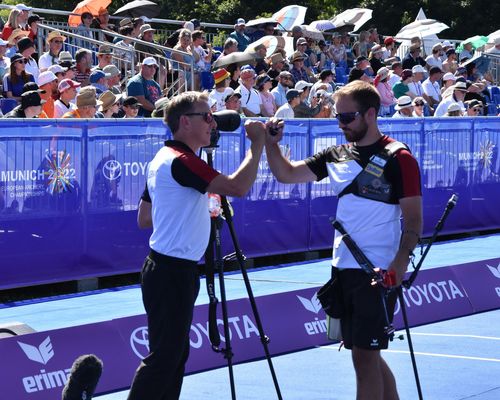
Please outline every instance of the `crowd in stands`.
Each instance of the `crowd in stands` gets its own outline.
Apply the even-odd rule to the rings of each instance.
[[[462,43],[460,53],[450,41],[434,44],[431,55],[423,56],[423,42],[417,37],[412,39],[407,53],[401,60],[397,55],[399,43],[392,37],[382,37],[374,26],[356,36],[335,32],[328,36],[332,40],[311,40],[300,26],[294,26],[289,34],[292,38],[294,51],[289,57],[279,45],[271,55],[264,44],[252,48],[252,43],[266,35],[278,35],[275,24],[263,24],[257,29],[247,29],[245,19],[239,18],[221,48],[217,50],[207,40],[198,20],[188,21],[158,46],[156,31],[145,18],[123,18],[115,26],[110,23],[108,10],[102,7],[97,16],[87,13],[81,14],[81,23],[73,32],[79,35],[69,48],[68,33],[51,30],[43,37],[44,48],[38,49],[38,25],[42,19],[23,4],[18,4],[11,12],[1,32],[0,47],[0,80],[2,84],[2,104],[9,104],[11,110],[4,115],[8,118],[127,118],[160,116],[170,94],[188,90],[207,90],[212,111],[234,110],[246,117],[327,118],[336,116],[332,95],[338,87],[357,79],[372,83],[381,96],[380,116],[398,118],[488,115],[488,105],[495,102],[489,89],[496,84],[488,73],[480,74],[473,60],[474,50],[471,43]],[[243,63],[226,63],[223,59],[237,52],[251,53],[250,60]],[[85,39],[95,39],[95,29],[102,31],[104,43],[91,47]],[[500,37],[485,52],[500,55]],[[211,66],[217,61],[225,66],[219,69]]]

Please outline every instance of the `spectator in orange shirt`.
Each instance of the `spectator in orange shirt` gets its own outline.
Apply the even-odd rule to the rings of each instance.
[[[41,98],[45,101],[42,108],[48,118],[54,118],[54,101],[53,94],[57,91],[57,87],[58,81],[56,76],[53,72],[49,71],[45,71],[40,74],[38,83],[41,90],[45,91],[40,93]]]

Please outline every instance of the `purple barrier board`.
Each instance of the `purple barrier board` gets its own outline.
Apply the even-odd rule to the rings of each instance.
[[[104,361],[104,370],[97,389],[99,393],[117,391],[129,387],[135,370],[144,356],[148,353],[147,327],[145,314],[104,322],[24,335],[0,340],[0,353],[4,362],[0,363],[0,374],[3,380],[2,395],[9,399],[22,399],[52,400],[59,397],[73,361],[78,355],[93,353]],[[500,308],[500,258],[478,262],[422,271],[412,287],[404,292],[404,300],[407,308],[410,326],[414,326]],[[315,295],[318,287],[264,296],[256,298],[265,334],[270,337],[269,351],[273,355],[301,350],[328,343],[325,316]],[[235,364],[263,358],[264,354],[255,320],[248,299],[228,301],[229,325]],[[190,334],[191,351],[186,373],[193,373],[225,366],[226,361],[221,354],[213,352],[209,341],[207,323],[208,305],[196,307]],[[400,306],[396,310],[395,327],[402,328]],[[224,347],[223,324],[219,315],[218,325]]]

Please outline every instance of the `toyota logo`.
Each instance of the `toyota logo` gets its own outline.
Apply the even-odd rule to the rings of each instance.
[[[148,328],[145,326],[136,329],[131,333],[130,340],[130,344],[134,354],[142,360],[144,358],[149,354]]]
[[[118,179],[121,175],[122,171],[122,167],[120,163],[116,160],[112,159],[113,160],[108,160],[104,165],[102,169],[103,174],[107,180],[114,180]]]

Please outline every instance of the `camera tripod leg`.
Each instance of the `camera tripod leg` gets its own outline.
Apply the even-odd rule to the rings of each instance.
[[[227,303],[225,286],[224,275],[224,263],[221,251],[221,245],[220,232],[222,223],[219,216],[214,222],[215,228],[214,232],[215,238],[215,256],[217,269],[219,277],[219,282],[221,297],[223,322],[224,328],[225,346],[223,349],[219,349],[223,354],[227,361],[229,376],[232,400],[236,400],[236,392],[234,378],[233,361],[232,363],[233,354],[232,350],[228,317]]]
[[[279,400],[282,400],[282,396],[277,378],[272,361],[268,346],[269,338],[264,332],[262,323],[248,275],[245,264],[245,258],[240,248],[238,239],[235,232],[230,208],[226,197],[221,195],[221,202],[222,208],[231,236],[235,251],[234,255],[231,257],[237,259],[244,281],[250,303],[261,341],[269,367],[277,395]]]
[[[407,316],[406,309],[402,292],[402,288],[401,286],[397,288],[398,299],[399,300],[406,332],[411,359],[416,383],[419,400],[423,400],[422,390],[421,388],[417,366],[413,347]]]

